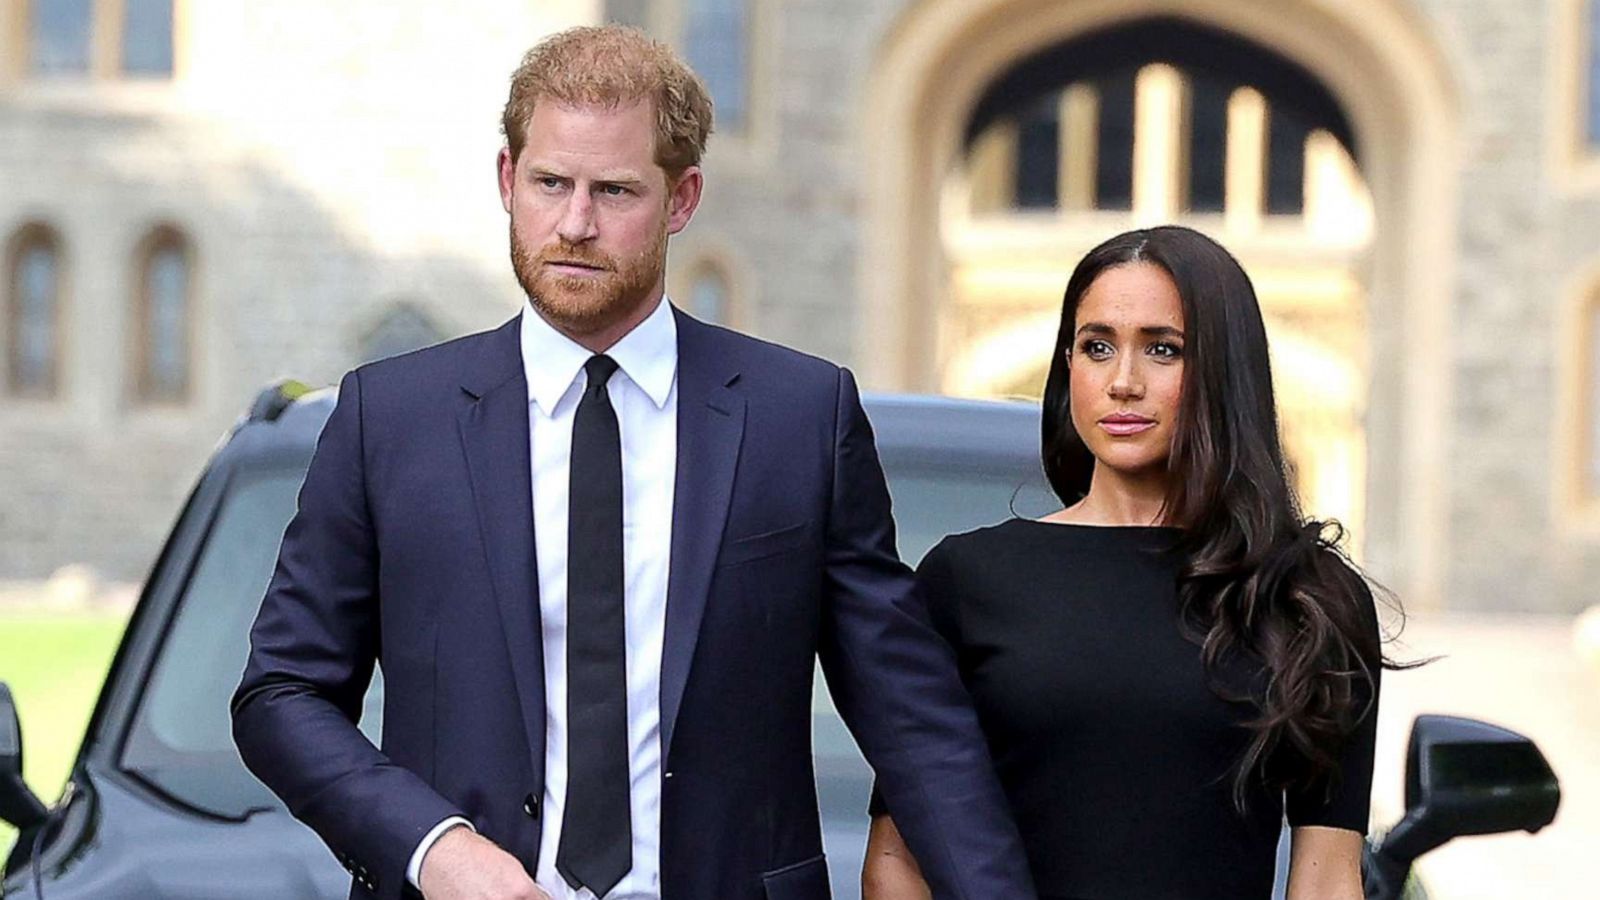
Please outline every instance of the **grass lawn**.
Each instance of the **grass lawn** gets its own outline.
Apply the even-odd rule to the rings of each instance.
[[[24,740],[24,777],[31,787],[47,804],[53,803],[64,785],[107,670],[126,623],[126,612],[89,612],[55,613],[37,611],[11,612],[0,610],[0,680],[9,686],[18,709]],[[0,822],[0,857],[9,850],[16,832]]]

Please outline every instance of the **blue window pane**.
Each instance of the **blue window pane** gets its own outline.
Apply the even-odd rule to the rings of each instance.
[[[706,273],[697,278],[691,287],[689,299],[689,313],[697,318],[708,322],[726,324],[728,314],[729,292],[726,282],[718,273]]]
[[[1600,2],[1591,2],[1589,8],[1589,35],[1587,136],[1591,145],[1600,145]]]
[[[11,376],[13,388],[27,392],[49,391],[53,388],[56,341],[56,308],[59,282],[58,259],[54,248],[42,242],[34,242],[25,248],[18,257],[15,281],[17,294],[11,350],[12,358]]]
[[[691,0],[687,3],[684,48],[687,60],[706,83],[715,105],[715,118],[718,125],[735,130],[744,126],[748,110],[749,30],[747,0]]]
[[[145,333],[147,337],[145,384],[151,397],[180,398],[187,390],[189,357],[188,338],[188,266],[182,249],[175,246],[162,246],[153,253],[147,269],[146,291],[148,320]]]
[[[43,0],[31,4],[31,64],[34,71],[40,73],[86,72],[89,68],[92,0]]]
[[[173,66],[173,43],[172,0],[124,0],[122,62],[124,71],[132,73],[159,74],[171,74]]]

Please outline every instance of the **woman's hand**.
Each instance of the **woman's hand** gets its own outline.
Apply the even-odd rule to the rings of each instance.
[[[904,842],[891,817],[882,815],[872,818],[862,875],[862,900],[931,900],[931,893],[921,875],[917,862]]]

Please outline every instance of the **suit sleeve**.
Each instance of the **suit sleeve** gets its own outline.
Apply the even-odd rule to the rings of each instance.
[[[953,652],[933,627],[927,608],[915,591],[911,574],[896,554],[889,493],[853,378],[841,370],[838,386],[831,503],[826,533],[826,619],[820,647],[821,660],[835,704],[878,776],[878,787],[937,899],[994,900],[1034,897],[1026,860],[969,698],[960,681]]]
[[[285,533],[276,568],[251,633],[251,647],[242,681],[232,700],[233,733],[247,767],[283,800],[292,814],[312,828],[360,883],[383,898],[400,896],[409,858],[427,832],[446,817],[464,815],[414,773],[390,761],[355,727],[379,651],[380,602],[377,593],[378,549],[366,496],[361,383],[356,371],[342,381],[337,404],[322,433],[299,497],[299,509]]]
[[[916,589],[929,614],[933,626],[939,635],[956,653],[959,667],[961,641],[957,611],[957,600],[950,580],[946,538],[929,550],[916,571]],[[868,816],[873,817],[891,814],[875,782],[869,799]]]

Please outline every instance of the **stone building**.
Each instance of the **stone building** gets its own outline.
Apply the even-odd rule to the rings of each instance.
[[[679,47],[709,82],[719,106],[704,206],[671,250],[670,293],[703,315],[852,364],[869,387],[980,396],[1038,396],[1067,272],[1093,243],[1126,228],[1175,220],[1217,236],[1250,270],[1269,320],[1287,444],[1308,506],[1351,525],[1357,556],[1414,608],[1577,610],[1592,603],[1600,552],[1600,196],[1600,1],[1568,0],[614,0],[590,3],[376,3],[10,0],[0,31],[11,65],[0,90],[0,237],[6,240],[5,393],[0,405],[0,576],[38,574],[73,559],[129,575],[143,566],[210,443],[260,383],[282,373],[326,383],[359,360],[493,323],[517,307],[489,165],[506,72],[537,35],[575,21],[631,21]],[[41,39],[42,10],[78,6],[91,22],[72,55]],[[148,33],[167,34],[164,54],[132,47]]]

